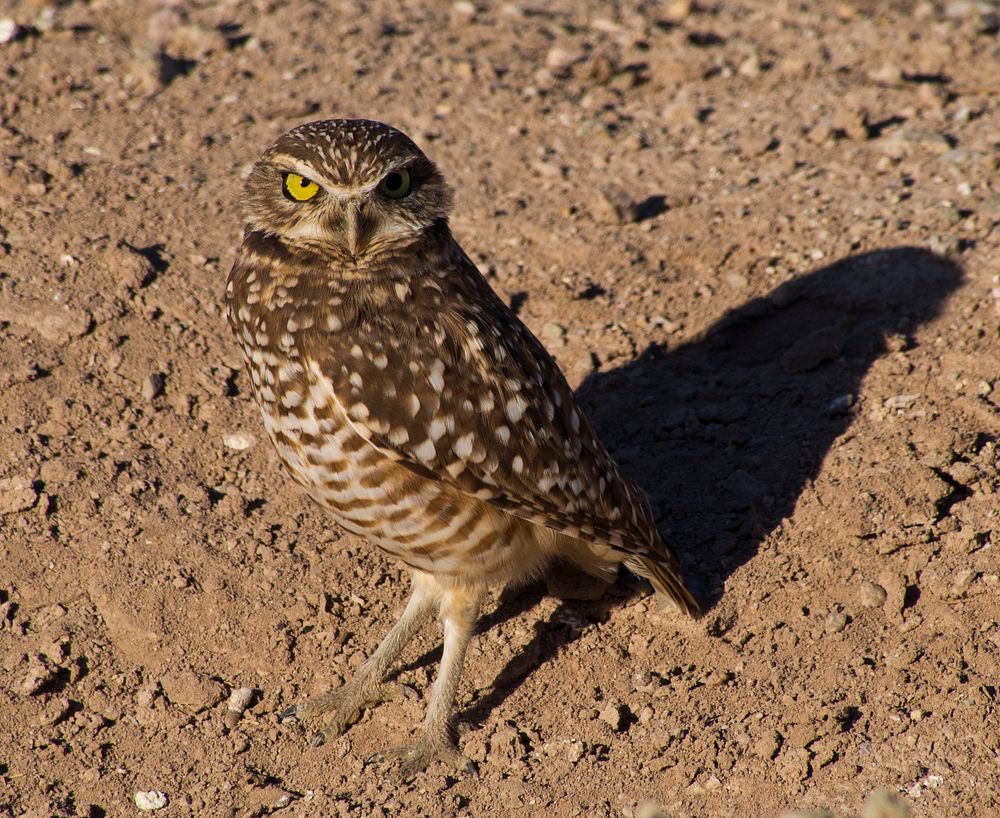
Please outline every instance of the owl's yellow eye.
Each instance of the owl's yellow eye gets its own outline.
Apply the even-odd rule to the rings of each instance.
[[[292,200],[300,202],[307,201],[316,196],[320,189],[318,184],[313,181],[295,173],[288,172],[284,174],[284,191],[286,196]]]

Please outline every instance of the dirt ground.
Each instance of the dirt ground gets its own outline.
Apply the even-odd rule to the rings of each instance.
[[[916,817],[1000,815],[1000,503],[1000,42],[996,7],[978,2],[460,2],[0,2],[0,817],[137,815],[136,793],[163,792],[162,816],[775,816],[793,808],[856,815],[876,787],[895,793]],[[413,695],[374,710],[344,736],[312,750],[301,724],[276,718],[281,708],[344,681],[389,627],[406,596],[406,574],[364,542],[336,528],[284,477],[264,435],[219,302],[241,231],[237,200],[244,174],[265,144],[296,123],[330,115],[384,119],[413,135],[456,187],[453,231],[496,288],[557,357],[611,451],[645,489],[706,613],[691,624],[657,612],[642,582],[623,576],[600,601],[562,599],[563,577],[495,595],[467,663],[459,696],[463,750],[480,764],[475,778],[435,768],[404,785],[366,758],[416,731],[436,665],[438,632],[429,628],[407,652],[400,677]],[[226,704],[239,688],[253,689],[245,713]]]

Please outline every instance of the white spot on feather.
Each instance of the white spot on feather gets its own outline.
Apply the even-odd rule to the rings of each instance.
[[[444,378],[445,364],[439,359],[434,359],[431,363],[428,376],[428,380],[432,388],[440,394],[444,388]]]
[[[453,450],[457,456],[463,460],[467,460],[472,451],[474,437],[471,432],[457,439],[453,445]]]
[[[433,441],[428,438],[418,446],[413,449],[413,452],[417,458],[426,463],[432,461],[436,454],[436,449]]]
[[[509,420],[513,423],[517,423],[522,417],[527,406],[526,402],[519,394],[507,401],[505,407],[505,412]]]

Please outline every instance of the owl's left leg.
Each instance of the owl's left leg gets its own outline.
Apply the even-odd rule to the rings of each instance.
[[[419,738],[413,743],[372,755],[371,761],[389,761],[398,759],[401,763],[399,774],[402,779],[410,778],[437,760],[462,771],[475,772],[476,765],[458,750],[454,716],[455,698],[467,648],[472,635],[486,590],[478,586],[447,587],[442,590],[440,615],[444,633],[443,652],[441,662]]]
[[[365,709],[395,697],[398,688],[386,684],[384,680],[392,665],[438,604],[440,591],[438,584],[431,575],[420,571],[413,571],[411,595],[402,615],[374,652],[358,669],[354,677],[342,687],[288,708],[280,714],[281,719],[293,715],[306,721],[322,717],[323,727],[313,735],[312,747],[322,745],[329,735],[339,735],[360,718]]]

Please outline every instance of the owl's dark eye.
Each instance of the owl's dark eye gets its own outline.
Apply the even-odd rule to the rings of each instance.
[[[401,169],[390,173],[379,183],[378,190],[382,195],[392,199],[400,199],[408,195],[411,189],[411,182],[409,172],[405,169]]]

